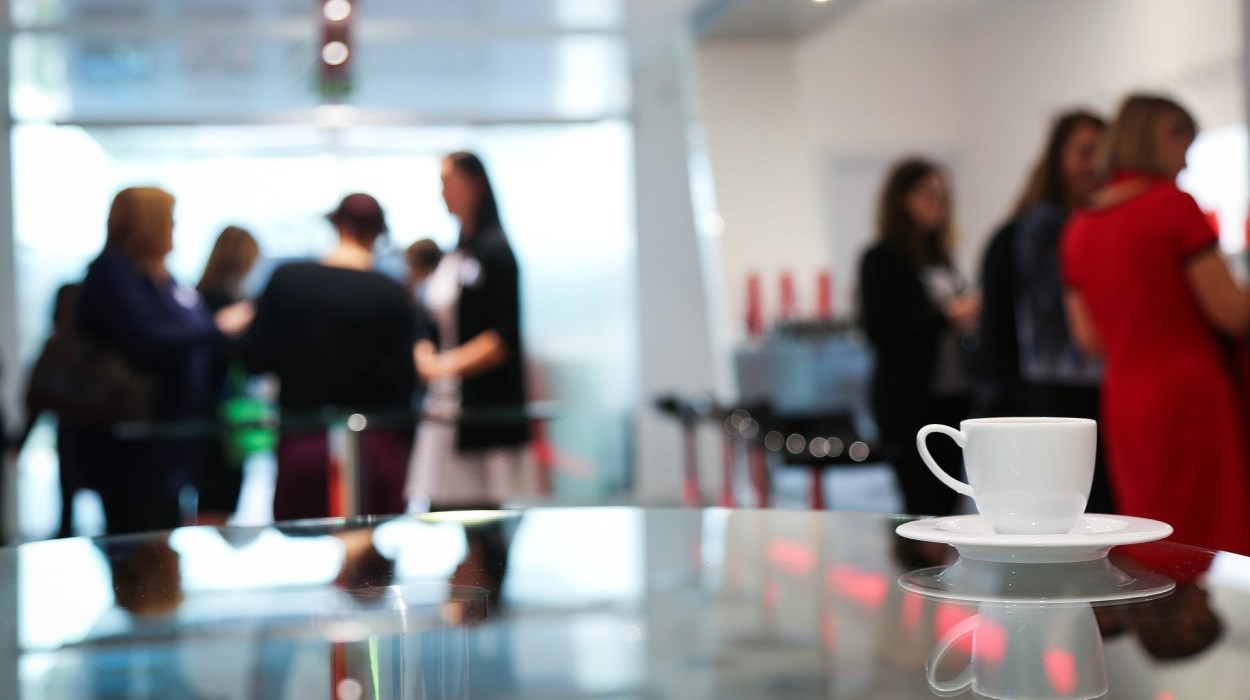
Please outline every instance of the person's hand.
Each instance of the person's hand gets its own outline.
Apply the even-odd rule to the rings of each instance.
[[[427,383],[440,378],[454,376],[455,372],[449,353],[440,353],[433,349],[432,344],[421,343],[414,349],[414,358],[418,376],[423,382]]]
[[[980,299],[977,295],[968,294],[955,297],[947,303],[945,310],[946,315],[953,325],[963,332],[969,332],[974,330],[979,316],[981,304]]]
[[[214,319],[217,326],[222,333],[228,336],[238,336],[246,330],[255,316],[255,307],[250,301],[242,301],[223,308],[216,313]]]

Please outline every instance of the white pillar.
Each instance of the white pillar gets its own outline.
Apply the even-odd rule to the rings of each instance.
[[[14,251],[12,193],[12,160],[11,145],[12,121],[9,97],[10,69],[9,57],[11,29],[9,0],[0,0],[0,22],[4,28],[4,41],[0,43],[0,352],[2,359],[3,392],[0,396],[10,423],[16,425],[19,388],[25,379],[19,375],[16,306],[16,269]],[[8,552],[0,558],[0,617],[6,621],[0,624],[0,697],[19,698],[18,655],[18,634],[21,612],[18,608],[17,582],[19,574],[16,553]],[[0,527],[8,527],[15,502],[11,481],[10,488],[0,489],[0,513],[4,513]],[[7,430],[11,426],[0,426]]]
[[[8,0],[0,0],[0,20],[4,28],[3,49],[0,53],[0,133],[4,134],[0,141],[0,357],[4,361],[0,372],[0,398],[11,427],[17,426],[19,388],[25,381],[20,374],[18,358],[15,245],[13,232],[12,169],[11,137],[12,121],[9,95],[10,87],[10,49],[11,39],[10,4]]]
[[[9,93],[11,65],[9,59],[11,28],[9,0],[0,0],[0,24],[3,28],[4,40],[0,44],[0,352],[4,366],[0,370],[3,387],[0,399],[4,403],[5,413],[11,423],[16,424],[19,388],[24,382],[24,377],[19,376],[16,306],[16,270],[14,250],[12,203],[12,160],[11,145],[12,123]],[[0,698],[19,698],[18,655],[18,630],[21,614],[17,592],[18,571],[16,553],[8,552],[0,557],[0,629]],[[8,526],[15,503],[14,488],[0,489],[0,512],[6,515],[0,519],[0,529]],[[0,426],[7,430],[11,426]]]
[[[715,389],[715,368],[710,336],[707,298],[691,196],[688,137],[693,39],[684,21],[650,16],[635,3],[630,41],[633,102],[637,250],[639,390],[634,443],[635,494],[643,503],[674,502],[680,497],[682,455],[679,425],[658,415],[652,406],[655,395],[666,391],[705,392]],[[702,449],[700,462],[708,463],[709,451]]]

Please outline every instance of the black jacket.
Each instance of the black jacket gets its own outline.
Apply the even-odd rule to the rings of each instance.
[[[994,232],[985,253],[981,270],[981,281],[983,304],[979,323],[978,344],[973,363],[973,414],[979,416],[1001,416],[1024,415],[1024,407],[1020,397],[1022,386],[1020,371],[1016,314],[1015,239],[1017,222],[1013,219],[1005,223]]]
[[[462,378],[461,395],[465,417],[459,426],[457,447],[462,450],[521,445],[529,440],[530,428],[522,414],[525,405],[524,350],[521,339],[519,272],[515,257],[503,233],[497,228],[488,228],[479,232],[461,246],[467,262],[462,264],[461,287],[458,310],[458,339],[463,343],[486,331],[493,331],[499,335],[507,349],[505,360],[500,366],[483,373]]]
[[[932,401],[932,389],[939,342],[948,325],[945,315],[931,300],[923,285],[918,267],[905,253],[883,240],[869,248],[862,257],[859,272],[861,321],[876,355],[872,383],[872,397],[874,413],[879,424],[914,421],[916,416],[927,415]]]

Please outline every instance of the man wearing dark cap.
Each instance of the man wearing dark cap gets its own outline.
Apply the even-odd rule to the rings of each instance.
[[[278,448],[274,516],[278,521],[331,516],[328,492],[328,453],[324,417],[364,413],[370,425],[361,435],[360,514],[403,513],[406,507],[402,495],[412,430],[395,418],[408,412],[415,381],[412,353],[415,330],[410,297],[399,283],[374,271],[374,242],[387,228],[382,206],[368,193],[348,194],[327,217],[339,233],[336,247],[318,261],[286,264],[277,270],[258,301],[253,325],[239,342],[242,358],[249,371],[276,373],[280,383],[279,401],[284,425]]]

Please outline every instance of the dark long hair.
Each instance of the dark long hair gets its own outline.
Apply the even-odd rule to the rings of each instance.
[[[1013,209],[1013,218],[1040,202],[1051,202],[1063,204],[1068,200],[1062,167],[1063,151],[1075,133],[1082,127],[1091,127],[1099,131],[1106,129],[1106,121],[1091,112],[1083,110],[1073,110],[1060,115],[1053,124],[1041,157],[1035,164]]]
[[[933,175],[943,176],[943,172],[938,165],[924,158],[912,157],[899,162],[891,170],[879,197],[877,219],[879,236],[902,251],[918,264],[949,264],[954,235],[949,212],[945,221],[934,231],[921,231],[906,208],[906,197],[926,178]]]
[[[259,256],[259,246],[254,237],[246,230],[236,226],[227,226],[220,233],[212,249],[201,278],[196,288],[202,293],[208,291],[224,291],[234,294],[238,292],[239,285],[255,263]]]
[[[446,155],[446,160],[452,164],[455,169],[478,185],[479,196],[473,218],[472,229],[462,228],[457,248],[462,248],[481,231],[490,228],[502,228],[496,200],[490,180],[484,165],[478,156],[469,152],[459,151]]]

